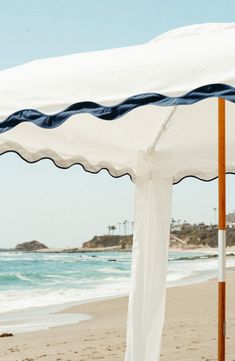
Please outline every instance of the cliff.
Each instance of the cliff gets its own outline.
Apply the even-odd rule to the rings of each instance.
[[[184,226],[179,230],[172,230],[170,236],[170,248],[187,249],[191,249],[201,247],[209,247],[216,248],[218,243],[217,226],[209,226],[202,224],[197,225],[190,225]],[[117,249],[131,249],[133,236],[131,235],[126,236],[114,235],[105,235],[103,236],[97,236],[93,237],[90,241],[83,243],[82,248],[89,250],[94,249],[98,250],[104,248],[113,247]],[[235,246],[235,228],[227,228],[227,246]]]
[[[113,248],[126,250],[130,250],[132,247],[133,239],[133,235],[124,236],[116,235],[105,235],[103,236],[94,236],[91,240],[84,243],[83,242],[82,248],[87,250],[94,249],[99,250],[97,249],[109,248]],[[170,247],[177,248],[184,248],[187,244],[188,243],[179,237],[173,234],[171,234],[170,241]]]
[[[132,245],[132,235],[123,236],[117,235],[104,235],[102,236],[94,236],[91,240],[86,242],[82,244],[82,249],[93,249],[93,248],[97,249],[102,248],[113,247],[119,249],[130,249]]]
[[[182,241],[182,248],[189,248],[206,247],[210,247],[215,248],[218,244],[218,233],[217,226],[210,226],[201,224],[199,225],[187,225],[187,227],[182,226],[181,230],[176,231],[172,231],[171,236],[178,238]],[[226,236],[226,242],[228,247],[235,245],[235,228],[231,228],[227,227]]]
[[[84,243],[83,242],[82,248],[87,250],[94,249],[99,250],[97,249],[109,248],[113,248],[126,250],[130,250],[132,247],[133,240],[133,236],[131,235],[126,236],[114,235],[106,235],[102,236],[94,236],[91,240]],[[186,246],[186,242],[175,235],[171,233],[170,242],[170,247],[179,248],[183,248]]]

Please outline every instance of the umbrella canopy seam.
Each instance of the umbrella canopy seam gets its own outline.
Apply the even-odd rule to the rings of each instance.
[[[169,109],[167,113],[165,115],[163,119],[161,127],[154,138],[153,142],[152,143],[149,147],[148,150],[151,151],[155,151],[153,150],[157,147],[156,146],[160,140],[161,137],[165,131],[175,112],[177,108],[176,106],[174,107]]]

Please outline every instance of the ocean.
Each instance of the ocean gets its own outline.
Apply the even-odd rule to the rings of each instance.
[[[70,305],[97,299],[127,295],[129,291],[129,287],[131,263],[131,252],[104,252],[82,253],[41,253],[0,252],[0,331],[24,332],[30,330],[46,328],[57,325],[79,322],[78,315],[63,315],[52,316],[55,312],[66,307],[65,305]],[[198,253],[192,251],[174,252],[170,251],[168,265],[167,286],[171,287],[204,281],[217,276],[217,263],[216,252],[203,251]],[[235,257],[230,256],[227,260],[227,268],[235,266]]]

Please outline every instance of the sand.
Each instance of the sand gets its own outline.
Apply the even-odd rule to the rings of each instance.
[[[94,360],[113,361],[123,361],[125,349],[125,336],[127,305],[127,298],[125,297],[85,304],[68,309],[62,312],[75,312],[93,314],[94,318],[75,325],[59,327],[44,331],[20,334],[13,337],[0,339],[0,361],[33,361],[37,360],[54,361],[90,361]],[[205,283],[167,289],[167,297],[166,318],[163,335],[161,361],[212,361],[216,360],[217,346],[217,290],[216,281],[210,281]],[[235,272],[228,274],[228,286],[227,297],[228,307],[227,314],[228,318],[227,327],[227,361],[235,361]]]

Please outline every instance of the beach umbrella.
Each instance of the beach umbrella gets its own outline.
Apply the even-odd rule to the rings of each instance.
[[[0,153],[15,152],[28,162],[34,162],[47,157],[59,167],[66,168],[79,163],[87,171],[96,173],[105,168],[114,177],[129,175],[136,187],[135,204],[135,218],[131,285],[128,316],[126,361],[159,361],[162,328],[164,319],[167,259],[171,213],[171,199],[172,185],[189,176],[207,181],[219,176],[219,253],[219,361],[223,361],[225,357],[225,188],[225,173],[235,172],[235,64],[235,23],[222,24],[202,24],[177,29],[164,34],[143,45],[66,56],[35,61],[0,72]],[[225,165],[225,105],[226,109],[226,170]]]

